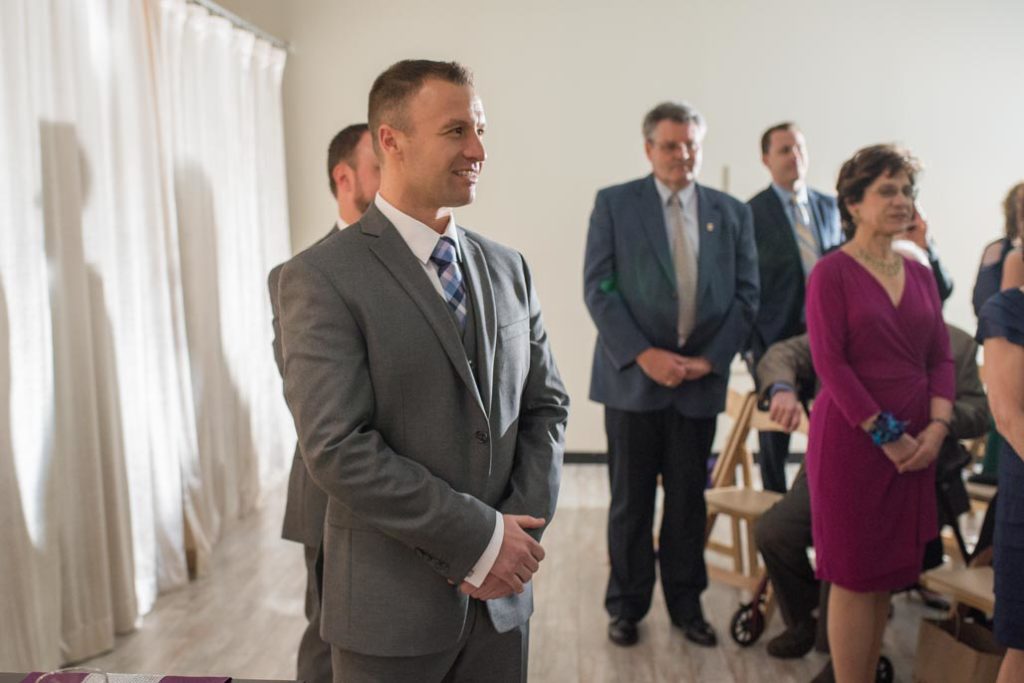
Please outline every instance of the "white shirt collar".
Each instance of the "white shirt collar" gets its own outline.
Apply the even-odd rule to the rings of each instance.
[[[415,256],[426,266],[431,256],[441,235],[422,222],[404,213],[388,202],[378,192],[374,201],[377,207],[381,212],[394,226]],[[457,258],[461,262],[461,248],[453,212],[449,218],[448,224],[443,234],[454,242]]]
[[[795,198],[798,204],[807,205],[809,201],[808,194],[807,185],[805,184],[798,190],[794,192],[785,189],[773,182],[772,185],[776,192],[783,200],[784,204],[788,204],[791,198]]]
[[[689,207],[695,196],[696,188],[696,183],[691,183],[678,192],[679,197],[683,207]],[[661,198],[662,207],[667,206],[672,195],[675,194],[671,189],[656,177],[655,178],[656,187]]]
[[[339,216],[336,221],[336,226],[339,231],[343,230],[348,227],[348,224]]]

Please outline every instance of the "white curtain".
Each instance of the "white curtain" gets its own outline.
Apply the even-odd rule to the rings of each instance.
[[[187,582],[186,548],[203,568],[224,520],[255,507],[261,487],[284,472],[292,436],[270,350],[270,318],[264,276],[288,252],[280,93],[284,53],[184,3],[117,0],[3,0],[0,4],[0,275],[0,613],[0,670],[46,669],[112,648],[114,634],[131,630],[160,593]]]
[[[270,268],[288,256],[287,204],[285,190],[281,81],[286,54],[197,6],[177,0],[160,2],[157,33],[160,50],[161,113],[166,145],[172,159],[188,347],[192,362],[192,385],[199,448],[183,464],[190,550],[195,550],[198,569],[202,572],[223,520],[251,510],[258,502],[260,484],[276,476],[294,439],[275,366],[269,362],[271,314],[265,279]]]

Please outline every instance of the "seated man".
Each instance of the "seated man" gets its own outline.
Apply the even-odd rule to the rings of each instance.
[[[802,469],[788,493],[761,517],[755,528],[755,539],[774,589],[787,630],[767,643],[768,654],[781,658],[802,657],[816,643],[817,621],[813,614],[828,586],[819,586],[806,552],[812,546],[810,502],[806,477]],[[800,394],[812,395],[816,383],[807,334],[777,343],[771,346],[757,368],[758,387],[762,387],[760,406],[769,410],[770,417],[789,432],[799,427],[801,413]],[[937,459],[938,471],[942,473],[944,463],[959,462],[959,440],[978,437],[987,431],[989,412],[976,361],[978,347],[969,334],[947,323],[956,368],[957,392],[949,434]],[[946,500],[954,500],[953,515],[965,511],[966,493],[954,463],[955,477],[937,477],[937,484]],[[937,542],[938,561],[932,551],[926,552],[926,565],[934,566],[941,562],[941,542]],[[940,509],[940,524],[954,522]],[[824,627],[819,638],[825,643]]]

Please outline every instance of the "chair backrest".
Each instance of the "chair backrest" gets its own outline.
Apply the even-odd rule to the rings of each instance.
[[[745,485],[749,487],[751,483],[751,473],[752,459],[746,448],[746,442],[750,432],[752,416],[756,411],[757,396],[754,391],[743,395],[729,388],[726,403],[726,414],[734,420],[726,442],[712,470],[710,484],[712,488],[735,485],[736,481],[736,466],[742,466]]]
[[[713,468],[710,482],[711,488],[736,485],[736,467],[741,468],[744,484],[747,488],[752,488],[752,477],[753,459],[746,445],[751,430],[764,431],[783,431],[781,427],[769,417],[767,413],[758,409],[758,394],[753,391],[742,394],[732,389],[728,389],[725,414],[734,420],[726,442]],[[805,412],[796,432],[808,434],[809,422]]]

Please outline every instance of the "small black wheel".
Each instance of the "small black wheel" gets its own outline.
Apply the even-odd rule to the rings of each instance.
[[[893,666],[891,661],[884,655],[879,658],[876,674],[876,683],[892,683],[895,679]]]
[[[754,644],[763,633],[765,626],[764,615],[759,606],[753,603],[747,603],[742,605],[732,618],[730,625],[730,633],[734,641],[742,647],[748,647]]]

